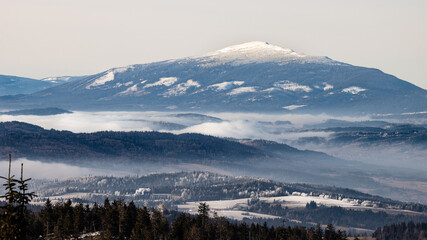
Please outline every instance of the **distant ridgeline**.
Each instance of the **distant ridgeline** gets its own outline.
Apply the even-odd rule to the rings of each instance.
[[[42,79],[36,79],[20,77],[16,76],[0,75],[0,96],[6,96],[11,97],[11,95],[17,95],[14,97],[21,97],[25,94],[30,94],[42,90],[70,81],[76,80],[85,76],[74,77],[70,76],[53,77],[49,77]]]
[[[63,159],[67,160],[92,159],[133,159],[137,161],[163,160],[172,159],[211,159],[232,161],[236,159],[274,158],[278,153],[285,153],[289,156],[313,156],[321,158],[329,158],[326,154],[309,151],[301,151],[284,144],[259,140],[259,141],[240,142],[198,134],[183,134],[177,135],[168,133],[152,132],[119,132],[107,131],[91,133],[74,133],[67,131],[46,130],[34,125],[15,121],[0,123],[0,154],[12,153],[19,157],[26,157],[36,159]]]
[[[58,108],[36,108],[34,109],[29,109],[17,110],[5,112],[0,112],[0,114],[7,115],[12,115],[16,116],[17,115],[33,115],[42,116],[55,115],[67,113],[73,113],[70,111]]]

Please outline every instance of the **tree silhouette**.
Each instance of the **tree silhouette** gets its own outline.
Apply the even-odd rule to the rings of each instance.
[[[28,186],[27,182],[32,178],[24,179],[23,172],[23,164],[21,164],[21,175],[19,179],[16,179],[14,175],[11,175],[11,163],[12,157],[9,153],[9,159],[8,178],[1,176],[0,177],[1,178],[7,181],[4,185],[6,194],[0,197],[1,198],[5,198],[7,203],[6,205],[0,207],[0,239],[26,239],[28,224],[27,215],[28,215],[26,206],[36,195],[32,192],[28,193]]]

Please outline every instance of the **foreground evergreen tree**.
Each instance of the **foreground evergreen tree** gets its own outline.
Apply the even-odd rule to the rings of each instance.
[[[0,178],[5,179],[6,183],[2,185],[5,187],[5,195],[1,196],[0,197],[6,199],[7,204],[1,207],[1,215],[0,221],[1,219],[0,234],[0,239],[18,239],[19,233],[19,229],[18,210],[16,206],[19,197],[18,196],[17,186],[17,181],[11,173],[11,156],[9,153],[9,159],[8,178],[0,176]]]
[[[136,239],[134,240],[141,239],[152,239],[152,229],[150,215],[147,208],[145,206],[142,208],[138,209],[137,213],[137,217],[135,225],[135,227],[132,231],[132,235],[131,239]]]
[[[54,223],[53,221],[54,217],[53,212],[53,207],[49,198],[46,201],[44,208],[40,213],[41,222],[43,223],[44,229],[44,233],[46,236],[53,232]]]
[[[27,205],[36,195],[32,192],[28,193],[28,186],[27,182],[31,180],[31,178],[27,179],[24,179],[23,174],[23,164],[21,164],[21,175],[19,179],[16,179],[14,175],[11,175],[11,154],[9,154],[9,159],[8,178],[1,176],[0,177],[1,178],[7,181],[4,185],[6,194],[0,197],[5,199],[7,203],[6,205],[0,207],[0,239],[26,239],[27,234],[29,225]]]

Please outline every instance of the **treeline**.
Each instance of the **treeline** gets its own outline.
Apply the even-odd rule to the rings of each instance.
[[[418,239],[423,240],[427,239],[427,223],[416,223],[411,222],[407,223],[393,224],[389,226],[385,226],[376,230],[374,234],[374,237],[379,240],[413,240]]]
[[[283,208],[280,202],[276,203],[272,203],[256,200],[248,201],[248,211],[255,212],[278,216],[282,216],[288,219],[297,219],[303,222],[317,222],[325,224],[330,223],[338,226],[347,227],[371,229],[374,230],[381,226],[403,221],[408,222],[412,221],[419,222],[427,222],[427,216],[423,214],[417,215],[389,214],[384,211],[379,211],[375,212],[371,210],[366,210],[362,211],[333,206],[331,207],[319,206],[314,202],[307,204],[305,209],[297,209]]]
[[[120,200],[110,202],[107,197],[103,205],[94,204],[93,206],[78,204],[74,204],[69,200],[64,203],[53,204],[48,200],[43,209],[35,212],[29,212],[26,217],[28,221],[26,239],[39,239],[39,235],[46,239],[58,239],[77,238],[87,236],[93,239],[189,239],[243,239],[247,240],[258,239],[272,239],[319,240],[323,239],[334,240],[346,239],[346,233],[339,230],[337,232],[331,224],[324,229],[318,227],[314,228],[282,226],[278,227],[268,227],[266,223],[262,224],[251,224],[232,222],[215,214],[209,217],[209,206],[204,203],[200,203],[197,215],[193,216],[160,208],[149,209],[145,207],[139,208],[132,202],[128,204]]]

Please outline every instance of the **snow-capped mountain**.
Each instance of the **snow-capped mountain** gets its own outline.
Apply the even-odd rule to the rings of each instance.
[[[20,98],[6,101],[5,105],[12,106],[17,104],[29,107],[53,105],[67,109],[104,110],[153,110],[162,111],[172,109],[179,111],[218,111],[269,112],[317,112],[340,113],[397,113],[427,111],[427,91],[409,83],[375,69],[355,66],[333,60],[327,57],[310,56],[264,42],[251,42],[229,47],[200,56],[110,69],[104,72],[69,82]]]

